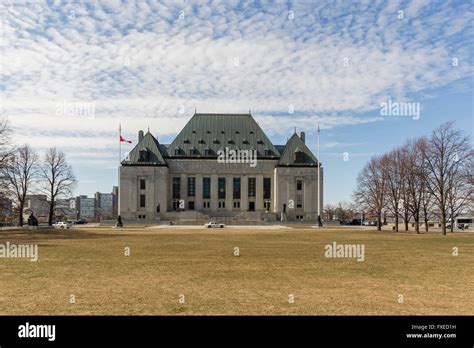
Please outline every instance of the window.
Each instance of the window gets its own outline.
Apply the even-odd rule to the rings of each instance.
[[[305,154],[303,152],[299,151],[295,153],[295,163],[304,163],[305,161]]]
[[[148,157],[148,151],[146,150],[140,150],[139,153],[139,161],[143,162],[146,161],[147,161]]]
[[[188,204],[188,210],[194,210],[194,201],[189,201]]]
[[[140,179],[140,190],[145,190],[146,188],[146,180],[144,179]]]
[[[188,189],[187,187],[188,192],[187,195],[191,197],[194,197],[195,195],[195,177],[188,177]]]
[[[180,181],[180,177],[173,177],[172,188],[172,198],[175,199],[179,199],[180,197],[180,192],[181,188]]]
[[[210,202],[208,201],[204,201],[203,204],[203,208],[210,208]]]
[[[211,178],[209,177],[204,177],[203,180],[203,199],[210,199],[211,183]]]
[[[271,178],[264,178],[263,181],[263,198],[266,199],[270,199],[271,197]]]
[[[233,199],[240,199],[241,197],[241,179],[239,178],[233,178]]]
[[[177,148],[174,150],[174,154],[176,155],[180,155],[180,150],[181,149]]]
[[[240,201],[234,201],[233,206],[234,204],[234,208],[240,208]]]
[[[300,191],[303,189],[303,181],[302,179],[298,179],[297,182],[297,190]]]
[[[302,193],[298,193],[297,196],[297,208],[302,208],[303,206],[303,197]]]
[[[142,208],[146,207],[146,196],[145,194],[141,194],[140,197],[140,208]]]
[[[222,209],[225,208],[225,201],[219,201],[218,203],[218,207]]]
[[[248,178],[248,196],[251,197],[255,197],[256,185],[256,179],[254,178]]]
[[[210,154],[210,150],[211,149],[207,148],[205,150],[205,156],[209,156]]]
[[[190,155],[192,156],[197,155],[197,150],[195,148],[191,148],[190,151]]]
[[[219,178],[218,179],[218,199],[225,199],[226,197],[226,178],[221,178],[223,177]]]
[[[271,156],[272,153],[271,152],[269,149],[265,149],[264,152],[265,156],[267,157]]]

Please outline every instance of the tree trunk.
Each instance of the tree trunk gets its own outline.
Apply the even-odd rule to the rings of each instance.
[[[51,202],[49,208],[48,225],[51,226],[52,226],[53,222],[54,212],[54,202]]]
[[[378,210],[377,214],[378,218],[377,227],[377,231],[381,231],[381,225],[382,223],[381,218],[382,220],[382,214],[381,210]]]
[[[429,227],[428,223],[429,223],[427,218],[425,216],[424,220],[425,226],[425,231],[427,232],[429,231]]]
[[[398,222],[399,223],[398,211],[396,211],[395,216],[395,232],[399,232]]]
[[[441,219],[442,229],[443,235],[446,235],[446,215],[444,211],[442,211],[441,215]]]
[[[24,223],[23,212],[24,207],[24,203],[22,202],[21,202],[19,207],[18,226],[22,227]]]

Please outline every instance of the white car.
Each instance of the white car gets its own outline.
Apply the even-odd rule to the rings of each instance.
[[[225,226],[225,224],[216,222],[210,222],[204,225],[204,226],[208,228],[224,228]]]
[[[70,225],[68,223],[64,222],[58,222],[52,225],[55,228],[59,228],[63,229],[70,228]]]

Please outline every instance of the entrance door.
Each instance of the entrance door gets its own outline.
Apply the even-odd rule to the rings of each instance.
[[[249,211],[255,211],[255,202],[249,202]]]

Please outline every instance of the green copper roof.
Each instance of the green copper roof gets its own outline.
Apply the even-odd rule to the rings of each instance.
[[[291,166],[317,166],[318,161],[317,160],[310,150],[296,133],[294,133],[287,143],[279,161],[279,165],[282,166],[290,165]],[[296,162],[298,152],[302,153],[301,154],[301,162]]]
[[[171,157],[186,157],[190,156],[190,150],[194,147],[196,151],[195,156],[215,157],[218,150],[224,150],[226,146],[230,149],[257,150],[258,157],[268,157],[279,158],[280,153],[268,138],[254,119],[250,114],[195,114],[188,122],[172,143],[168,147],[168,155]],[[210,151],[208,155],[204,152],[207,147]],[[174,151],[179,150],[179,155]]]
[[[142,139],[129,154],[126,160],[123,161],[122,164],[135,165],[133,164],[148,165],[167,165],[165,159],[163,158],[163,154],[167,155],[166,154],[166,148],[158,143],[155,137],[149,132],[147,132]]]
[[[317,166],[317,159],[296,133],[288,140],[286,145],[273,145],[254,119],[250,114],[194,114],[171,144],[159,144],[158,140],[148,131],[129,154],[126,160],[122,161],[122,165],[167,165],[166,159],[181,158],[198,158],[203,157],[216,158],[218,150],[224,150],[226,146],[230,149],[257,150],[258,158],[270,158],[279,159],[279,166]]]

